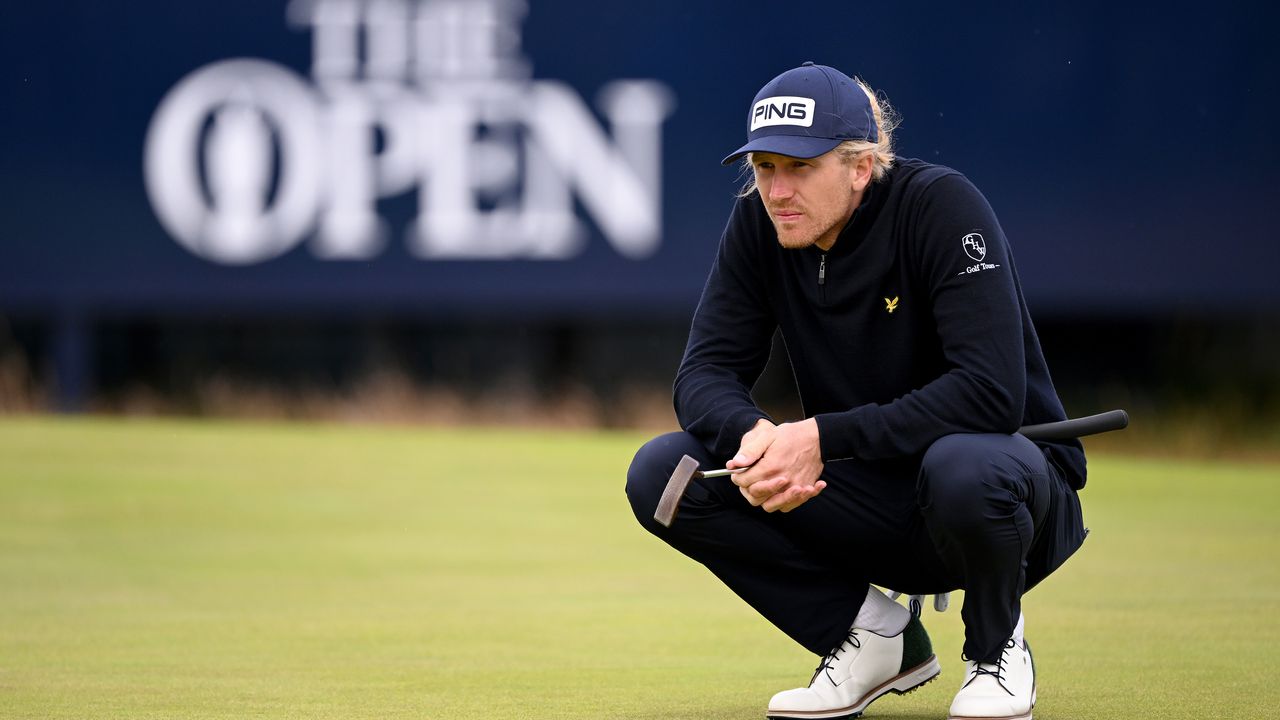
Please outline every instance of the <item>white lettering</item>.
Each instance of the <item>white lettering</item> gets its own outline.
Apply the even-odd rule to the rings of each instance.
[[[974,265],[966,267],[963,271],[956,274],[959,275],[971,274],[987,270],[999,268],[1000,264],[995,264],[980,262]]]
[[[631,259],[650,256],[661,242],[661,128],[675,105],[669,89],[654,81],[616,81],[601,90],[599,107],[611,130],[608,134],[578,95],[563,82],[529,79],[529,62],[521,56],[520,27],[527,8],[521,0],[295,0],[289,7],[290,22],[313,29],[312,88],[286,68],[261,60],[233,60],[212,64],[185,77],[162,101],[150,126],[144,160],[148,193],[164,227],[188,250],[211,261],[230,264],[262,262],[287,252],[314,230],[308,249],[323,260],[371,259],[384,251],[391,232],[376,208],[380,200],[416,190],[420,213],[406,230],[410,251],[422,258],[566,259],[581,251],[588,233],[574,211],[576,197],[614,250]],[[786,108],[794,120],[805,108]]]
[[[811,98],[791,96],[773,96],[759,101],[753,106],[750,124],[750,132],[763,127],[782,125],[790,125],[806,127],[812,126],[814,117],[815,101]]]

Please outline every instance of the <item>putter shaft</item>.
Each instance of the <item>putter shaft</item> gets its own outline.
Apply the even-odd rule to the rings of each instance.
[[[701,478],[711,478],[724,477],[740,473],[748,468],[740,468],[738,469],[721,469],[705,471],[699,471],[694,474]]]

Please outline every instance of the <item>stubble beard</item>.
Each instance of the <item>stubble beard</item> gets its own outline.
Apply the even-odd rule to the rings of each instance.
[[[849,220],[856,208],[858,197],[851,195],[848,199],[848,207],[841,208],[823,204],[817,209],[808,206],[795,208],[787,207],[769,209],[769,217],[775,228],[775,233],[779,243],[784,249],[804,249],[815,245],[824,238],[829,238],[832,244]],[[802,212],[802,220],[787,227],[776,219],[776,211],[794,209]]]
[[[774,218],[771,213],[770,218],[774,225],[777,238],[780,245],[785,249],[797,250],[807,248],[816,244],[818,240],[827,235],[839,223],[839,218],[816,218],[809,214],[804,215],[805,221],[798,227],[786,228]]]

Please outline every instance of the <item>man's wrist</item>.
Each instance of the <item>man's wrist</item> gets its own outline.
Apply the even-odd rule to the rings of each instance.
[[[815,418],[812,417],[798,423],[803,428],[804,435],[810,443],[814,454],[821,462],[822,458],[821,435],[820,429]]]

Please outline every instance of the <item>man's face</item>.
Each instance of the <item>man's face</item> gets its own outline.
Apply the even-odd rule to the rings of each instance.
[[[779,242],[784,248],[799,249],[815,245],[825,251],[831,247],[859,204],[870,173],[870,159],[867,155],[850,164],[845,162],[832,151],[816,158],[804,159],[769,153],[753,153],[751,159],[758,190],[777,232]]]

